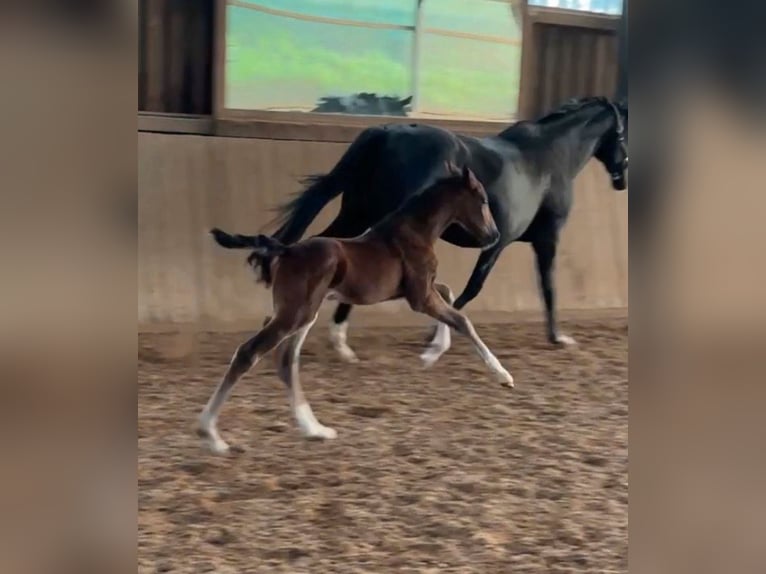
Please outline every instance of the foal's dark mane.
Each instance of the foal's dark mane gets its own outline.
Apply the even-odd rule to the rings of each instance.
[[[436,181],[430,186],[419,193],[414,194],[406,198],[404,202],[397,208],[382,218],[373,228],[378,231],[388,230],[394,225],[398,223],[405,217],[425,217],[433,211],[433,197],[447,188],[459,187],[463,185],[463,176],[458,174],[452,174],[441,178]]]

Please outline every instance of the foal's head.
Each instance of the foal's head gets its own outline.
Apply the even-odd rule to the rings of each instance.
[[[453,201],[454,211],[454,222],[461,226],[478,241],[483,248],[492,247],[498,240],[500,235],[493,217],[489,208],[488,197],[484,187],[467,166],[461,170],[449,161],[446,165],[449,175],[442,183],[451,190],[450,197]]]

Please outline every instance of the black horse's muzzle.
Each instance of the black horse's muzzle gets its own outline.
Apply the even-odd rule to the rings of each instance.
[[[620,170],[621,171],[615,172],[610,174],[613,188],[618,191],[624,191],[627,187],[626,179],[624,171]]]

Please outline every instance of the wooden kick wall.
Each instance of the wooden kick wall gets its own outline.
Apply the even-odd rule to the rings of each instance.
[[[139,288],[138,321],[141,328],[174,323],[189,323],[201,329],[257,326],[271,310],[269,292],[254,283],[253,274],[244,265],[245,252],[226,251],[215,246],[206,232],[212,225],[241,232],[256,231],[272,217],[269,210],[299,188],[299,176],[328,170],[349,144],[343,143],[139,133]],[[577,179],[574,209],[563,236],[557,274],[560,309],[626,308],[628,304],[627,196],[613,191],[601,165],[593,163]],[[528,245],[512,245],[502,256],[479,297],[466,309],[477,316],[499,317],[506,312],[540,312],[532,253]],[[439,242],[440,276],[458,292],[463,288],[479,254],[476,250],[461,249]],[[421,322],[398,302],[355,310],[355,320],[370,323],[390,321],[393,313],[398,323]],[[318,231],[334,214],[338,206],[331,203],[310,231]]]

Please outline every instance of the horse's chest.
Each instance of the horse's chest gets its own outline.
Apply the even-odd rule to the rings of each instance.
[[[497,191],[497,205],[494,211],[496,222],[505,236],[512,239],[518,237],[529,227],[540,208],[542,201],[542,194],[540,190],[534,189],[527,185],[521,184],[515,186],[505,181],[503,187]]]

